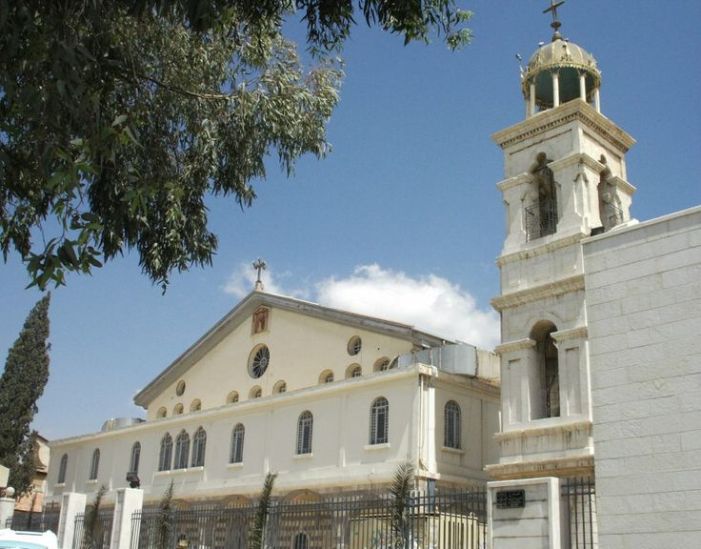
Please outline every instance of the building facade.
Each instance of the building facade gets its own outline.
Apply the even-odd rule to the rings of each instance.
[[[485,483],[484,465],[497,458],[492,435],[498,428],[498,359],[491,353],[424,333],[405,325],[331,309],[300,300],[254,291],[138,394],[134,401],[146,409],[146,419],[134,422],[115,420],[106,422],[101,432],[51,442],[52,461],[48,476],[50,500],[58,500],[65,492],[95,493],[102,484],[110,491],[139,483],[146,501],[157,501],[173,481],[176,498],[197,501],[256,496],[268,471],[278,473],[276,488],[281,495],[312,491],[317,493],[361,490],[389,484],[398,464],[408,462],[415,466],[418,485],[429,480],[445,487]]]

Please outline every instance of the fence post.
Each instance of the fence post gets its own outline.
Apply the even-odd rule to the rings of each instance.
[[[9,497],[5,496],[0,498],[0,528],[10,527],[9,524],[11,524],[14,513],[15,504],[16,502],[14,497]]]
[[[69,492],[62,495],[61,506],[59,518],[58,537],[58,547],[70,549],[73,547],[73,543],[75,532],[75,519],[77,515],[85,512],[86,502],[86,495],[81,493]]]
[[[132,515],[137,511],[141,511],[143,504],[143,490],[131,488],[123,488],[117,490],[112,524],[112,528],[110,540],[110,549],[129,549],[132,538]]]

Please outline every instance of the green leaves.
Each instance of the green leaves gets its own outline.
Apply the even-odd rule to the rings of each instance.
[[[163,0],[71,2],[26,1],[6,3],[0,12],[0,200],[0,245],[4,258],[15,252],[25,261],[32,286],[62,285],[70,272],[86,273],[130,249],[138,254],[143,273],[165,289],[171,272],[211,264],[218,238],[209,231],[205,199],[209,194],[230,196],[241,206],[251,206],[256,196],[254,183],[266,178],[265,158],[277,155],[281,170],[290,175],[299,156],[309,153],[322,158],[330,148],[326,140],[325,126],[338,101],[342,70],[333,52],[349,34],[357,6],[367,23],[405,36],[405,40],[428,40],[431,34],[444,35],[449,47],[459,47],[470,38],[463,25],[470,15],[456,8],[454,0],[375,0],[328,2],[296,0],[297,16],[307,22],[309,47],[316,52],[318,65],[305,72],[294,45],[280,33],[284,20],[293,16],[290,0],[233,1]]]

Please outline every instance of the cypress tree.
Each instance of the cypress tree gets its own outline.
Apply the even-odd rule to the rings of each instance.
[[[29,430],[37,409],[36,402],[42,394],[48,380],[49,356],[49,326],[48,311],[50,300],[50,294],[46,294],[31,310],[17,339],[9,350],[4,371],[0,379],[0,464],[10,468],[9,485],[15,488],[18,495],[31,491],[35,466],[33,453],[36,433]]]

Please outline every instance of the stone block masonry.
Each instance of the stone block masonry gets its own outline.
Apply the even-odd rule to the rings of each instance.
[[[584,243],[584,256],[587,322],[589,326],[596,479],[599,516],[599,544],[607,549],[677,547],[698,547],[701,542],[701,340],[701,206],[592,238]]]

